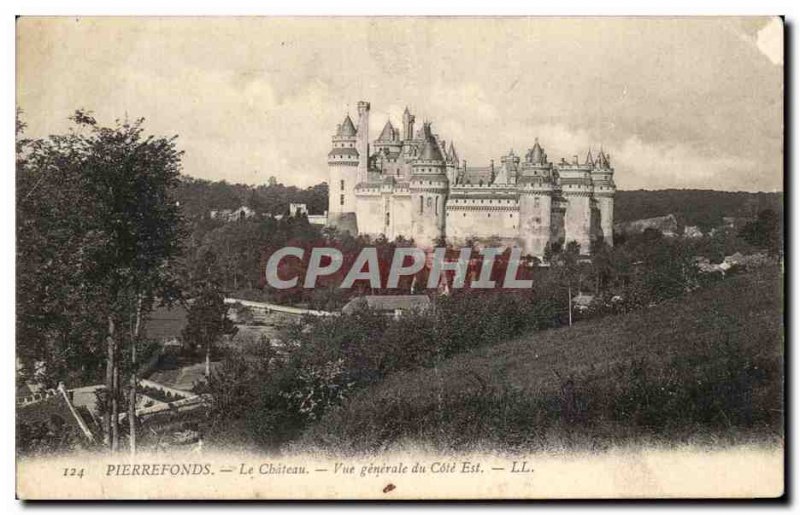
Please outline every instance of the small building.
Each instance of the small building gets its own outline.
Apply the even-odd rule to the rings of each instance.
[[[289,216],[308,215],[308,211],[306,203],[289,203]]]
[[[342,309],[342,313],[349,315],[365,308],[397,318],[414,311],[421,312],[430,308],[431,303],[430,298],[426,295],[365,295],[353,299],[346,304]]]
[[[227,222],[233,222],[248,219],[253,217],[257,214],[254,210],[246,206],[242,206],[234,210],[227,209],[219,210],[211,210],[209,214],[211,219]]]
[[[321,215],[308,215],[307,217],[310,224],[317,225],[323,225],[323,226],[327,224],[328,214],[327,210]]]

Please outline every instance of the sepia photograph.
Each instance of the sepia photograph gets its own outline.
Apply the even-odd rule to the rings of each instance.
[[[784,54],[786,21],[781,16],[97,16],[19,16],[15,22],[15,409],[16,497],[23,500],[376,500],[777,499],[785,495],[786,423]]]

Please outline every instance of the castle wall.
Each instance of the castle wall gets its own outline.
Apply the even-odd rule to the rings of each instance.
[[[610,196],[599,196],[597,199],[597,203],[600,216],[600,228],[599,232],[602,236],[605,243],[613,247],[613,227],[614,205],[614,199]]]
[[[446,190],[420,189],[415,189],[412,182],[411,197],[411,236],[419,245],[428,246],[435,244],[438,239],[445,235],[445,210]]]
[[[592,216],[591,207],[591,198],[587,192],[581,192],[571,193],[568,191],[564,191],[567,202],[564,222],[565,228],[565,245],[572,241],[576,241],[580,246],[580,250],[581,254],[588,254],[591,246],[591,220]]]
[[[366,234],[372,237],[376,237],[383,233],[384,228],[383,211],[383,201],[379,192],[378,194],[362,195],[357,195],[356,212],[360,234]]]
[[[411,197],[407,191],[395,192],[388,190],[381,190],[380,185],[370,188],[361,188],[357,195],[356,210],[360,232],[374,238],[384,235],[388,240],[393,240],[398,236],[409,236],[411,232]]]
[[[473,240],[485,243],[494,240],[507,243],[515,241],[518,235],[519,214],[517,201],[509,199],[489,199],[457,198],[448,200],[446,209],[446,231],[448,240],[459,246],[469,240]]]
[[[522,244],[523,253],[541,257],[550,241],[551,233],[551,216],[552,200],[551,191],[528,186],[520,192],[519,209],[520,224],[518,233]]]
[[[411,219],[412,203],[410,194],[396,194],[391,197],[392,202],[391,227],[391,234],[387,234],[387,238],[393,240],[399,236],[405,236],[411,233],[412,220]]]

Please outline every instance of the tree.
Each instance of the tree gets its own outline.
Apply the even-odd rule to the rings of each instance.
[[[23,362],[44,362],[51,382],[78,370],[80,378],[95,378],[101,370],[101,356],[105,355],[106,383],[106,440],[113,451],[119,448],[120,376],[128,372],[135,386],[135,352],[143,312],[152,305],[151,299],[159,297],[168,301],[179,295],[171,265],[180,253],[182,222],[173,194],[179,178],[181,152],[176,149],[175,138],[144,136],[143,119],[119,122],[112,127],[101,127],[88,112],[78,110],[71,118],[75,125],[68,134],[25,142],[17,151],[18,265],[18,344]],[[130,370],[121,370],[123,350],[131,348]],[[135,403],[135,387],[130,389],[131,405]]]
[[[580,253],[580,245],[575,241],[569,241],[562,251],[559,246],[554,245],[551,249],[550,257],[553,273],[556,283],[566,286],[567,292],[569,326],[571,326],[573,321],[573,289],[576,285],[580,292],[583,278],[579,261]]]
[[[764,209],[758,213],[756,220],[748,222],[743,226],[738,235],[748,243],[754,246],[767,249],[770,255],[777,256],[782,252],[782,231],[780,218],[772,209]]]
[[[205,352],[206,376],[211,376],[210,363],[212,348],[223,335],[234,335],[238,330],[227,316],[228,308],[224,301],[224,295],[215,283],[208,281],[201,285],[195,297],[191,300],[187,317],[187,323],[182,334],[184,341],[195,348]]]

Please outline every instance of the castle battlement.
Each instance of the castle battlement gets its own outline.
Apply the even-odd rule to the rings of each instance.
[[[430,122],[415,131],[415,117],[406,107],[399,128],[388,119],[377,138],[371,141],[369,131],[370,103],[358,102],[357,124],[347,115],[331,138],[332,147],[328,155],[329,173],[329,225],[355,233],[376,236],[413,238],[420,246],[429,246],[443,238],[455,244],[469,240],[497,239],[522,247],[525,253],[540,256],[550,243],[577,241],[583,253],[588,253],[592,242],[599,239],[613,245],[613,203],[615,188],[610,156],[601,149],[596,156],[588,152],[582,164],[575,155],[570,163],[563,159],[553,164],[537,138],[524,155],[518,156],[513,149],[487,166],[468,166],[459,156],[452,140],[445,140],[433,131]]]

